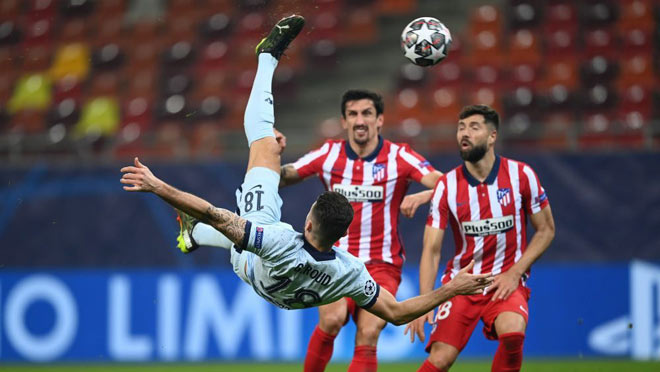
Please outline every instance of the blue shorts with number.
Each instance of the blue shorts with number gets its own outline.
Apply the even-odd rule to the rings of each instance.
[[[247,172],[243,183],[236,192],[237,212],[240,216],[254,223],[266,225],[276,224],[281,221],[281,209],[283,202],[279,195],[278,191],[280,179],[280,175],[274,171],[270,169],[262,167],[254,167]]]

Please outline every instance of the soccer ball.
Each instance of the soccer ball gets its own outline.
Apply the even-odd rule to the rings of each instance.
[[[430,66],[438,63],[447,57],[452,41],[451,35],[449,29],[437,19],[430,17],[422,17],[414,20],[407,25],[404,29],[401,36],[401,47],[405,57],[415,64],[421,66]]]

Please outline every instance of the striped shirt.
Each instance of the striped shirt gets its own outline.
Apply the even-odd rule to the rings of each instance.
[[[495,275],[506,271],[518,261],[526,249],[526,216],[539,212],[550,204],[536,174],[527,164],[502,157],[497,156],[492,170],[484,182],[480,182],[469,173],[464,165],[459,166],[441,177],[434,190],[427,225],[439,229],[446,229],[448,222],[451,226],[456,244],[455,255],[448,263],[442,279],[444,284],[454,277],[460,269],[468,265],[473,258],[475,262],[473,270],[475,274],[491,272]],[[528,277],[529,272],[523,276],[523,282]]]
[[[302,179],[314,174],[318,175],[326,189],[342,193],[351,203],[355,212],[353,221],[348,230],[348,234],[337,242],[337,248],[346,250],[364,262],[386,262],[401,268],[405,259],[405,253],[400,238],[398,229],[399,207],[407,191],[410,180],[421,181],[422,177],[435,170],[426,159],[411,149],[408,144],[394,143],[380,137],[378,146],[371,155],[361,158],[353,151],[347,140],[328,140],[319,148],[305,155],[293,164]]]

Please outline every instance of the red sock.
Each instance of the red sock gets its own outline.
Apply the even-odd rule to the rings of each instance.
[[[428,361],[428,359],[424,361],[424,362],[420,367],[417,372],[446,372],[446,370],[436,368],[433,364]]]
[[[377,372],[377,355],[376,346],[371,346],[363,345],[361,346],[356,346],[355,349],[353,358],[347,372]]]
[[[510,333],[499,335],[499,345],[494,358],[491,371],[494,372],[515,372],[520,371],[523,358],[523,344],[525,336],[524,333],[514,332]]]
[[[336,335],[332,335],[325,333],[317,325],[310,339],[304,363],[304,372],[323,372],[332,356],[334,343]]]

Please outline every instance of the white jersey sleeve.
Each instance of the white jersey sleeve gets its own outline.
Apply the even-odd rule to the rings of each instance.
[[[350,271],[350,272],[343,280],[346,286],[345,290],[347,294],[346,296],[352,298],[358,306],[367,309],[374,305],[380,293],[380,287],[371,276],[363,262],[362,262],[352,256],[343,262],[349,262],[353,266]],[[338,255],[350,255],[349,253],[342,251],[338,251]]]
[[[267,261],[275,262],[284,258],[294,252],[295,243],[293,238],[297,233],[291,229],[278,225],[264,225],[253,223],[250,220],[246,221],[244,240],[241,245],[236,247],[238,252],[245,250],[253,253]]]

